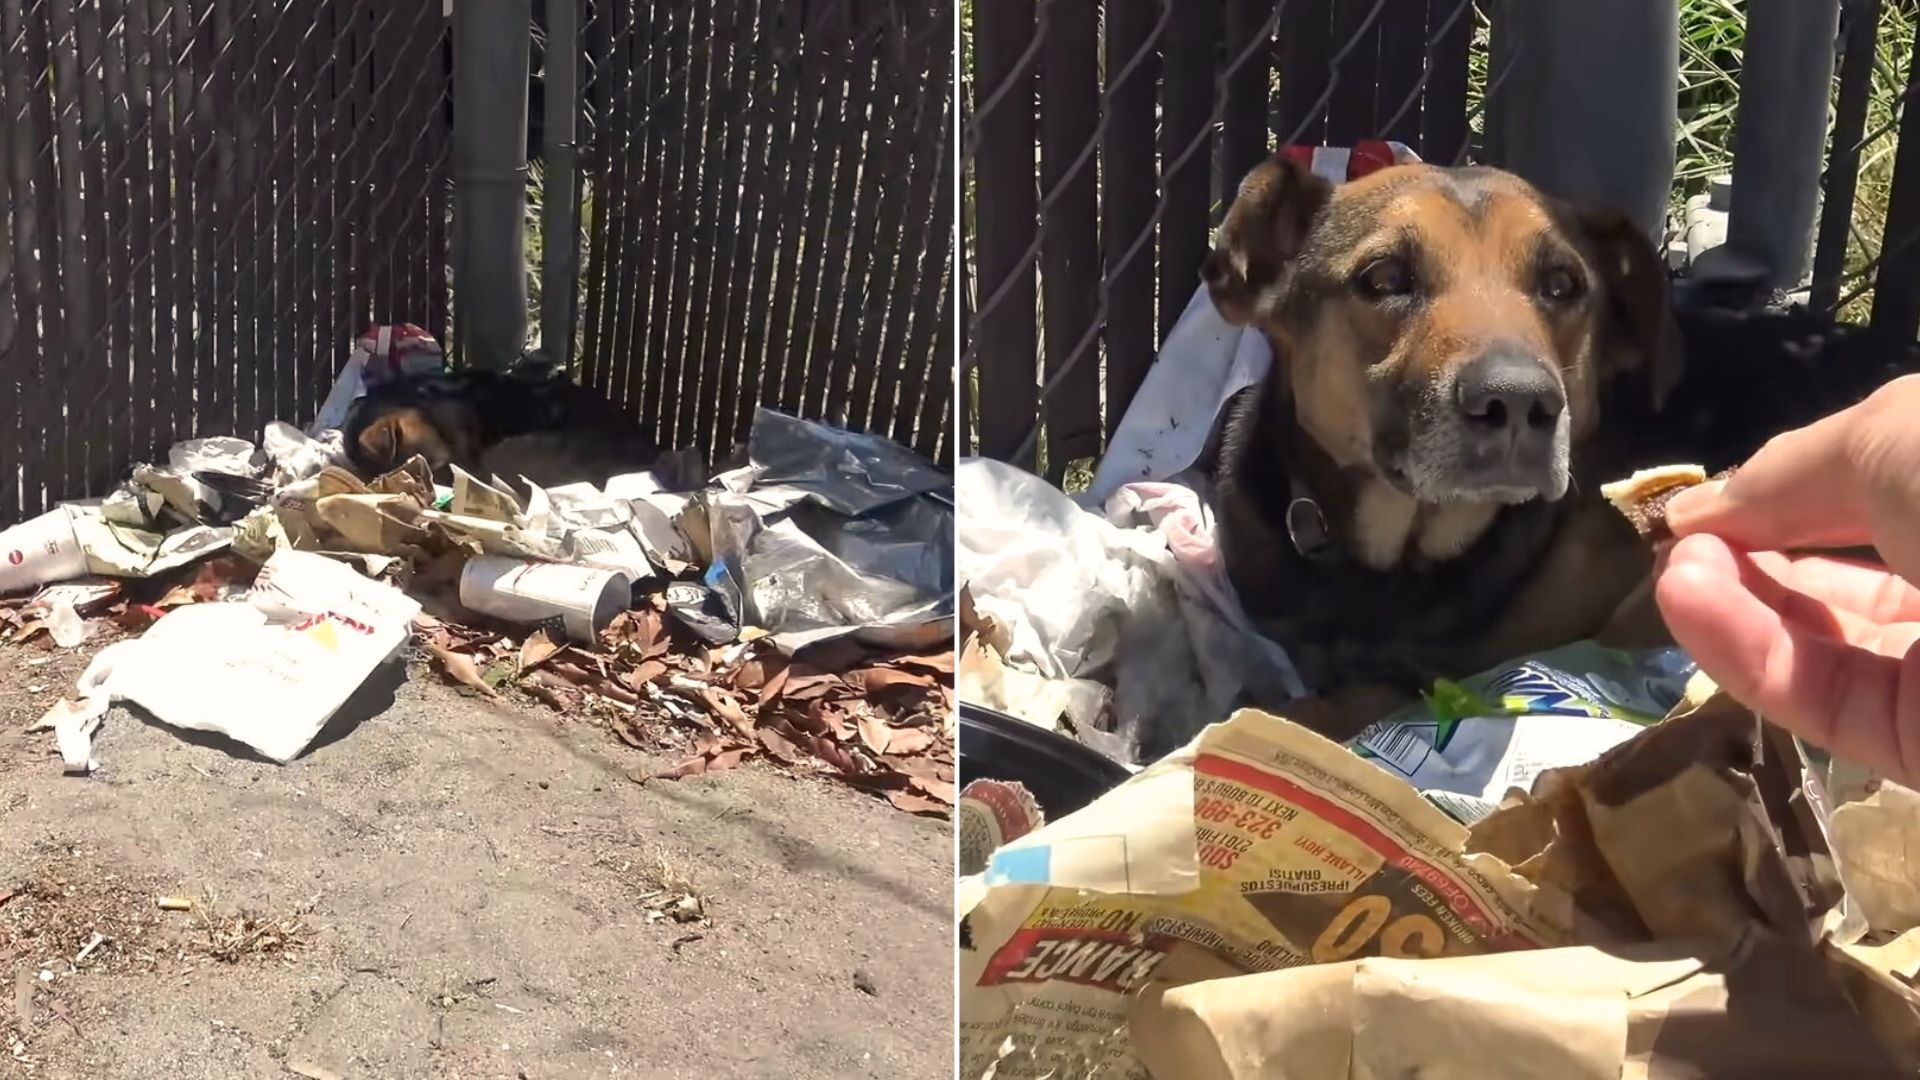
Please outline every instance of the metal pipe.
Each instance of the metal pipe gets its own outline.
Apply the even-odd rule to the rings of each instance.
[[[1679,38],[1676,0],[1499,0],[1492,14],[1486,132],[1490,162],[1517,173],[1548,193],[1584,205],[1611,207],[1628,212],[1653,241],[1664,238],[1675,161]]]
[[[1797,288],[1808,273],[1826,139],[1840,0],[1749,0],[1735,130],[1733,183],[1727,246],[1730,251],[1764,268],[1768,285],[1779,290]]]
[[[548,24],[543,69],[545,191],[542,209],[543,249],[541,304],[541,346],[550,362],[564,369],[571,362],[577,298],[579,193],[576,182],[578,93],[577,85],[579,0],[545,0]]]
[[[527,284],[525,258],[526,156],[531,0],[459,0],[453,6],[454,64],[453,176],[455,188],[453,240],[455,318],[464,357],[470,366],[501,369],[518,359],[526,344]]]

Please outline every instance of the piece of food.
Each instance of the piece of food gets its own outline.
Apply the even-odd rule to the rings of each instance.
[[[1721,479],[1731,474],[1732,469],[1710,478],[1702,467],[1695,465],[1673,465],[1640,470],[1625,479],[1600,486],[1601,493],[1629,522],[1643,539],[1656,543],[1671,537],[1666,521],[1666,505],[1678,492],[1713,479]]]

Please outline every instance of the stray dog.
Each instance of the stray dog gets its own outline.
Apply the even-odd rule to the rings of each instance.
[[[1459,678],[1523,654],[1596,635],[1647,575],[1651,559],[1628,525],[1597,494],[1600,482],[1624,475],[1637,460],[1631,440],[1609,437],[1606,403],[1630,397],[1655,414],[1679,380],[1681,355],[1663,264],[1626,216],[1563,205],[1510,174],[1487,168],[1392,167],[1338,187],[1277,155],[1245,179],[1202,272],[1214,303],[1228,320],[1264,331],[1276,358],[1267,379],[1230,403],[1216,458],[1222,555],[1227,573],[1257,627],[1286,647],[1318,699],[1288,714],[1342,739],[1441,677]]]
[[[593,390],[578,386],[555,368],[529,363],[504,372],[473,370],[400,379],[373,389],[354,403],[343,428],[349,459],[364,476],[381,475],[419,454],[440,477],[450,464],[484,477],[483,467],[497,463],[500,472],[525,473],[544,485],[605,478],[599,470],[647,469],[659,452],[655,443]]]

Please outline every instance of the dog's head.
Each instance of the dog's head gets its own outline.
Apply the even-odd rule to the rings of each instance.
[[[1580,211],[1546,197],[1513,175],[1487,168],[1393,167],[1337,187],[1279,155],[1248,174],[1203,271],[1215,305],[1232,322],[1262,328],[1276,344],[1277,371],[1302,426],[1339,466],[1366,469],[1420,502],[1556,500],[1568,490],[1570,449],[1596,427],[1602,386],[1619,373],[1638,370],[1657,406],[1677,379],[1679,358],[1663,266],[1630,220],[1620,213]]]
[[[370,476],[380,475],[397,468],[415,456],[423,458],[437,477],[452,463],[469,464],[475,449],[459,430],[443,430],[419,407],[401,406],[387,410],[360,429],[349,449],[353,463],[362,472]]]

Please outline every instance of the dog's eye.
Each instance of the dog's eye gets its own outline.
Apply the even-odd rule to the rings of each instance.
[[[1553,303],[1564,303],[1577,298],[1582,293],[1583,283],[1573,271],[1564,267],[1553,267],[1543,273],[1537,287],[1541,297]]]
[[[1408,295],[1413,292],[1415,283],[1412,268],[1402,259],[1392,255],[1373,260],[1364,267],[1353,281],[1357,292],[1367,299],[1378,300]]]

